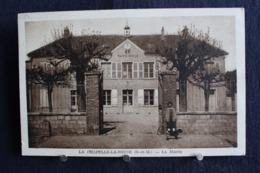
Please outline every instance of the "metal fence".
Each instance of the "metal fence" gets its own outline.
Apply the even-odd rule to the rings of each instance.
[[[180,97],[184,94],[180,94],[180,87],[187,92],[183,95],[186,95],[187,99],[187,111],[205,111],[205,104],[206,100],[205,98],[207,93],[209,94],[208,97],[209,111],[236,111],[236,84],[227,84],[224,82],[220,83],[212,83],[210,87],[205,89],[205,88],[206,87],[197,85],[190,83],[177,85],[177,110],[178,112],[181,105],[180,104]]]
[[[48,87],[41,85],[32,84],[27,86],[27,106],[28,112],[64,112],[85,112],[86,110],[85,106],[86,106],[84,94],[85,92],[85,85],[65,85],[53,86],[53,90],[51,94],[52,111],[50,109],[50,103],[48,95]],[[221,85],[211,86],[210,97],[210,109],[213,111],[226,111],[230,110],[235,111],[236,109],[236,85],[227,85],[224,83]],[[182,87],[187,88],[187,106],[190,111],[203,111],[205,103],[204,89],[190,83]],[[177,85],[177,110],[179,110],[179,102],[180,98],[179,89],[179,85]]]
[[[27,106],[28,112],[77,112],[79,111],[78,104],[79,97],[83,96],[84,98],[84,94],[79,95],[78,90],[85,92],[85,88],[84,85],[63,85],[53,86],[53,90],[52,91],[48,90],[48,86],[47,86],[32,84],[33,85],[28,85],[27,90]],[[86,111],[81,108],[80,112],[81,111]],[[51,96],[47,93],[51,92]],[[52,109],[51,111],[51,106],[49,105],[52,105]]]

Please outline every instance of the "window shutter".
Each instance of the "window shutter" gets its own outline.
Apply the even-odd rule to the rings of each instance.
[[[45,108],[49,107],[48,106],[48,98],[47,89],[43,88],[45,89],[40,89],[40,107]]]
[[[111,78],[111,64],[109,63],[101,63],[101,68],[103,71],[103,76],[106,80],[107,79]]]
[[[112,106],[117,106],[118,102],[117,90],[115,89],[113,89],[111,93],[111,98],[112,96],[111,100],[112,98]]]
[[[116,63],[112,63],[112,78],[116,78],[117,77],[116,70]]]
[[[156,68],[155,73],[155,77],[158,78],[158,74],[160,70],[160,63],[158,62],[156,62]]]
[[[111,64],[110,62],[107,66],[106,70],[107,72],[107,78],[109,78],[110,80],[111,76]]]
[[[139,63],[139,78],[143,78],[143,63]]]
[[[121,78],[121,63],[117,63],[117,77],[120,78]]]
[[[103,72],[103,76],[106,80],[107,76],[106,69],[106,65],[103,63],[101,63],[101,69]]]
[[[136,63],[134,63],[134,78],[138,78],[138,64]]]
[[[148,77],[153,78],[155,77],[155,63],[153,62],[151,63],[150,62],[150,67],[149,71],[150,69],[149,73],[151,74],[149,74],[150,76]]]
[[[158,106],[158,89],[155,89],[154,92],[154,105],[157,106]]]
[[[143,89],[138,89],[138,104],[139,106],[143,106],[144,104],[144,93]]]

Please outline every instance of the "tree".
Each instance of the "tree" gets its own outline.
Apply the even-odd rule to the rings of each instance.
[[[234,71],[229,71],[225,73],[225,77],[227,90],[227,96],[230,97],[231,97],[232,105],[232,111],[235,111],[235,95],[237,91],[237,89],[236,85],[237,79],[236,70],[232,70]]]
[[[76,72],[77,94],[78,111],[86,111],[86,98],[85,100],[86,95],[84,85],[84,81],[85,77],[84,73],[100,69],[99,68],[100,60],[108,60],[107,53],[108,55],[108,46],[104,44],[104,40],[102,36],[101,36],[99,32],[93,32],[95,31],[84,33],[86,31],[83,31],[81,36],[74,36],[66,26],[63,33],[65,34],[60,35],[55,31],[54,38],[55,40],[53,44],[50,44],[48,48],[55,57],[60,58],[64,58],[70,60],[71,64],[70,70]]]
[[[194,27],[189,30],[185,25],[183,30],[178,32],[177,38],[177,45],[172,45],[171,42],[176,42],[175,40],[170,40],[164,39],[160,45],[159,52],[164,58],[162,58],[162,63],[166,64],[170,61],[173,65],[171,69],[177,68],[179,75],[178,79],[179,85],[180,111],[187,111],[187,84],[188,78],[195,74],[199,70],[204,68],[204,63],[211,60],[213,57],[217,57],[229,54],[221,49],[221,43],[209,37],[209,32],[205,34],[202,31],[198,32]]]
[[[216,83],[223,82],[224,80],[224,75],[215,65],[214,67],[214,62],[210,61],[206,61],[205,63],[204,61],[204,65],[201,69],[200,67],[195,74],[192,74],[192,78],[188,78],[188,81],[196,85],[204,90],[205,104],[205,111],[208,112],[209,110],[209,98],[211,93],[214,93],[214,90],[212,90],[212,83]]]
[[[65,59],[59,60],[48,59],[48,60],[40,65],[34,65],[30,68],[26,69],[26,75],[27,81],[33,84],[41,85],[43,87],[47,89],[48,99],[49,108],[49,112],[53,111],[52,101],[52,97],[53,87],[56,86],[63,85],[67,85],[69,82],[69,70],[70,72],[69,66],[61,66],[61,63],[65,61]]]

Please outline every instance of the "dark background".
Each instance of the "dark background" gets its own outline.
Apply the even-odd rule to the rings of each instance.
[[[50,172],[54,173],[63,172],[237,172],[260,172],[260,144],[259,140],[260,136],[260,91],[260,45],[259,37],[260,8],[260,0],[221,0],[157,0],[88,0],[18,0],[0,0],[0,100],[0,172],[27,172],[31,173]],[[25,12],[63,11],[72,10],[124,9],[135,8],[197,8],[199,7],[241,7],[245,8],[246,33],[246,70],[247,86],[246,90],[247,100],[246,125],[247,129],[246,136],[247,145],[246,150],[246,156],[220,157],[205,157],[203,161],[198,161],[194,158],[189,157],[185,158],[132,158],[129,163],[125,162],[120,158],[69,158],[67,162],[61,162],[58,157],[37,157],[21,156],[20,140],[19,89],[18,54],[18,37],[17,14]]]

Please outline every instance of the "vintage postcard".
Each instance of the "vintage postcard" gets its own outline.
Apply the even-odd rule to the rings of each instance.
[[[125,10],[78,11],[38,13],[26,13],[18,15],[19,33],[20,110],[21,116],[22,155],[45,156],[118,157],[126,155],[133,157],[149,157],[208,156],[245,155],[245,36],[244,9],[238,8],[206,9],[147,9]]]

